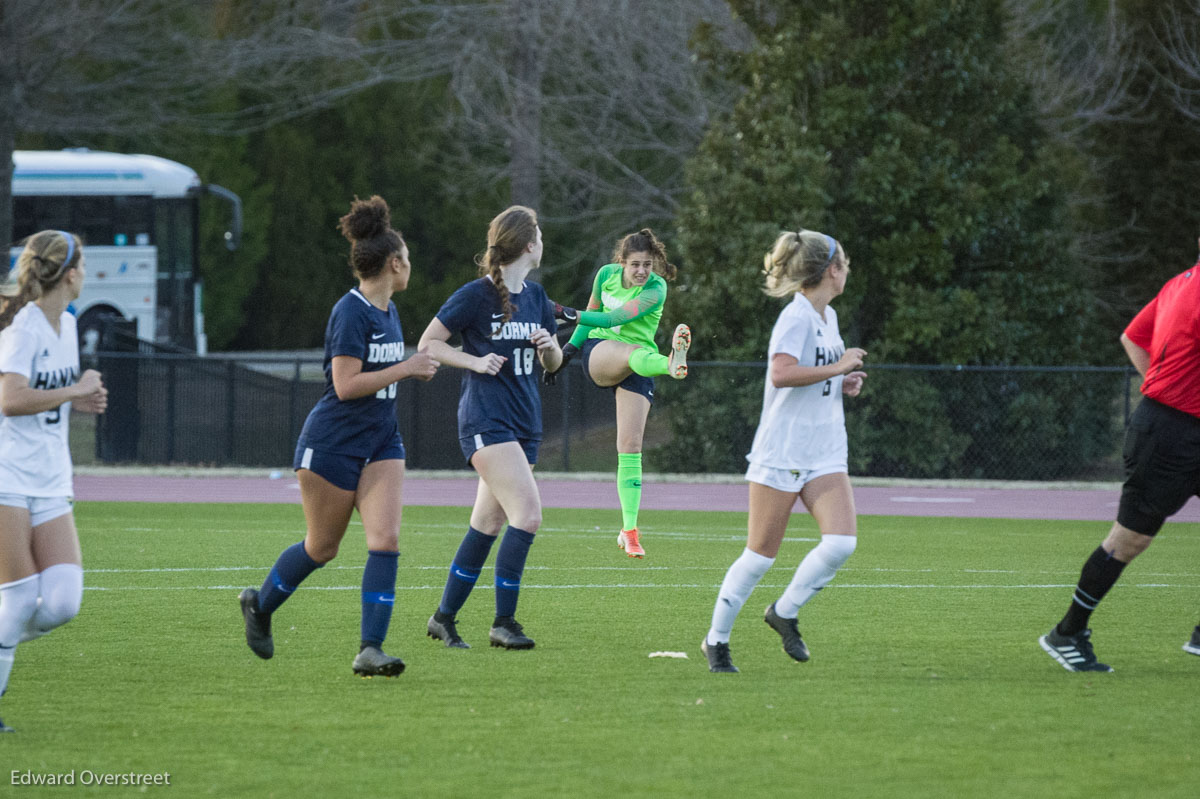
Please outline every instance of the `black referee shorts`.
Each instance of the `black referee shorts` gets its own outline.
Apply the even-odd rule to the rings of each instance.
[[[1132,414],[1124,443],[1123,457],[1126,475],[1117,516],[1118,523],[1133,531],[1152,536],[1158,532],[1167,518],[1179,511],[1193,495],[1200,495],[1200,419],[1146,397]]]

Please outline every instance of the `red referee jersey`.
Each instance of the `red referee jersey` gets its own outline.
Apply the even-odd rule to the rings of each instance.
[[[1141,390],[1142,394],[1181,411],[1200,417],[1200,263],[1168,281],[1153,300],[1139,312],[1124,332],[1127,337],[1150,354],[1150,362]]]

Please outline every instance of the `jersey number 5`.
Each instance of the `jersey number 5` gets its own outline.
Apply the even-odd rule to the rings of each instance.
[[[533,374],[533,364],[536,352],[534,348],[516,348],[513,353],[513,364],[514,372],[517,376]]]

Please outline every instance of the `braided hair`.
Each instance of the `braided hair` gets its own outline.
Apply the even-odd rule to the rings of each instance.
[[[510,322],[514,309],[508,288],[504,283],[501,268],[518,260],[526,250],[527,246],[536,240],[538,221],[536,211],[524,206],[514,205],[497,215],[490,223],[487,236],[488,247],[486,251],[476,257],[480,277],[489,276],[499,295],[503,314],[502,323]]]

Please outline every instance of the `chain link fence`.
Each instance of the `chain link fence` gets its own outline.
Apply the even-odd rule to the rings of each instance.
[[[862,395],[844,400],[850,444],[850,472],[858,477],[1119,480],[1121,432],[1138,396],[1135,371],[1116,367],[976,367],[871,365]],[[146,351],[98,353],[90,363],[102,371],[110,391],[109,411],[93,424],[78,415],[72,447],[77,462],[285,467],[290,464],[299,430],[324,387],[319,357],[220,358]],[[766,363],[694,362],[687,380],[658,379],[644,443],[646,469],[659,472],[742,473],[761,409]],[[558,471],[610,471],[616,467],[614,392],[598,389],[585,380],[578,363],[571,363],[554,386],[543,386],[544,435],[539,468]],[[398,385],[397,411],[411,469],[466,469],[457,441],[456,410],[462,372],[445,368],[431,382],[404,381]]]

